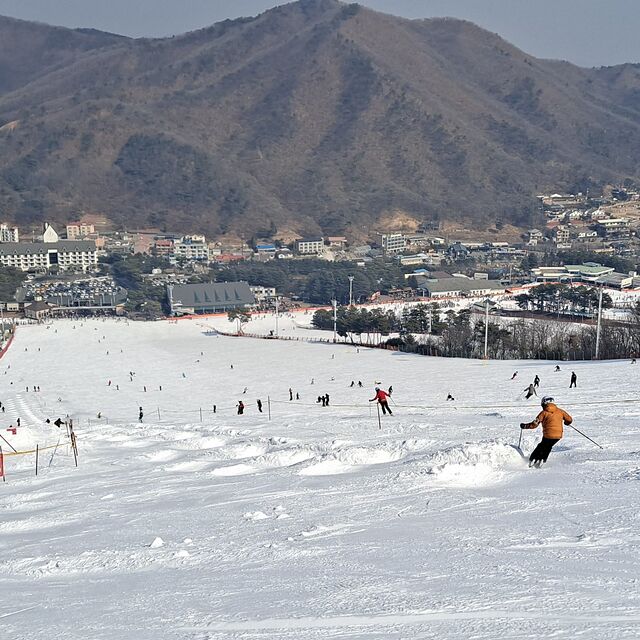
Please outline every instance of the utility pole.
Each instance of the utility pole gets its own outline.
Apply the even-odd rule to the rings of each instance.
[[[351,307],[353,304],[353,284],[354,276],[348,276],[349,282],[349,306]]]
[[[276,337],[279,337],[279,299],[276,295],[275,302],[275,333]]]
[[[595,359],[599,359],[599,349],[601,330],[602,307],[603,297],[603,285],[601,285],[599,295],[598,313],[597,324],[596,342],[595,353]]]
[[[333,342],[335,343],[337,340],[337,301],[335,298],[332,300],[333,312]]]
[[[486,300],[485,323],[485,328],[484,351],[484,359],[488,359],[488,338],[489,316],[489,299]]]

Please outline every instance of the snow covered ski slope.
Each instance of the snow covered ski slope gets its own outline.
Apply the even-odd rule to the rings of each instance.
[[[226,326],[226,320],[132,323],[121,321],[60,321],[48,326],[21,327],[0,365],[2,435],[19,451],[62,443],[41,453],[38,477],[34,476],[34,454],[5,457],[6,483],[0,483],[0,628],[5,639],[216,640],[425,639],[566,638],[587,640],[640,638],[639,542],[640,455],[638,369],[628,362],[562,363],[558,373],[551,362],[490,362],[427,358],[355,347],[216,336],[203,325]],[[520,422],[534,419],[540,399],[522,400],[521,393],[537,373],[541,377],[540,395],[550,395],[575,418],[575,425],[604,446],[602,451],[569,428],[542,470],[529,469],[516,449]],[[77,470],[60,429],[44,421],[68,415],[74,419],[80,457]],[[379,430],[376,407],[368,402],[378,381],[384,389],[393,384],[392,416],[383,416]],[[540,430],[524,433],[523,450],[528,454],[540,437]],[[568,389],[571,370],[578,374],[578,389]],[[331,396],[328,408],[315,402],[323,394]],[[235,412],[239,399],[247,406],[243,416]],[[5,429],[22,419],[15,435]]]

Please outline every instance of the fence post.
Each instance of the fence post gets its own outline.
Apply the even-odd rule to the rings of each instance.
[[[40,445],[36,444],[35,457],[35,476],[39,475],[38,474],[38,470],[39,450],[39,446]]]
[[[270,396],[268,396],[268,420],[271,421],[271,407]]]
[[[200,420],[202,423],[203,419],[202,408],[199,409],[200,415]]]

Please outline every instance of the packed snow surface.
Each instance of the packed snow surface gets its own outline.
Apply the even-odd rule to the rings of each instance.
[[[640,637],[640,573],[639,542],[640,457],[638,371],[631,361],[563,363],[558,373],[551,362],[490,362],[420,357],[352,346],[220,336],[214,330],[233,327],[222,317],[177,322],[57,321],[51,325],[22,326],[0,365],[3,436],[18,452],[39,447],[39,471],[35,477],[35,453],[5,457],[6,483],[0,483],[0,623],[4,639],[83,639],[288,640],[342,638],[354,640],[542,638],[619,639]],[[538,395],[550,395],[575,418],[575,426],[604,446],[601,450],[569,427],[542,470],[529,469],[517,449],[520,422],[534,419],[540,399],[523,400],[521,393],[537,373],[542,380]],[[328,337],[305,328],[309,317],[282,317],[278,328],[284,337]],[[376,385],[393,388],[392,415],[379,417],[371,399]],[[51,423],[69,414],[78,438],[79,465],[76,469],[64,428]],[[245,330],[269,334],[274,318],[257,318]],[[528,454],[541,435],[539,430],[524,432],[522,447]],[[569,390],[570,371],[578,373],[578,388]],[[322,408],[317,397],[329,393],[330,405]],[[247,406],[242,416],[235,411],[239,399]],[[5,429],[21,420],[15,434]]]

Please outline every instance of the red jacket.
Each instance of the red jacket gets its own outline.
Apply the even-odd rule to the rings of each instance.
[[[388,394],[383,390],[381,389],[377,391],[375,396],[373,400],[378,400],[378,402],[383,402],[387,400]]]

